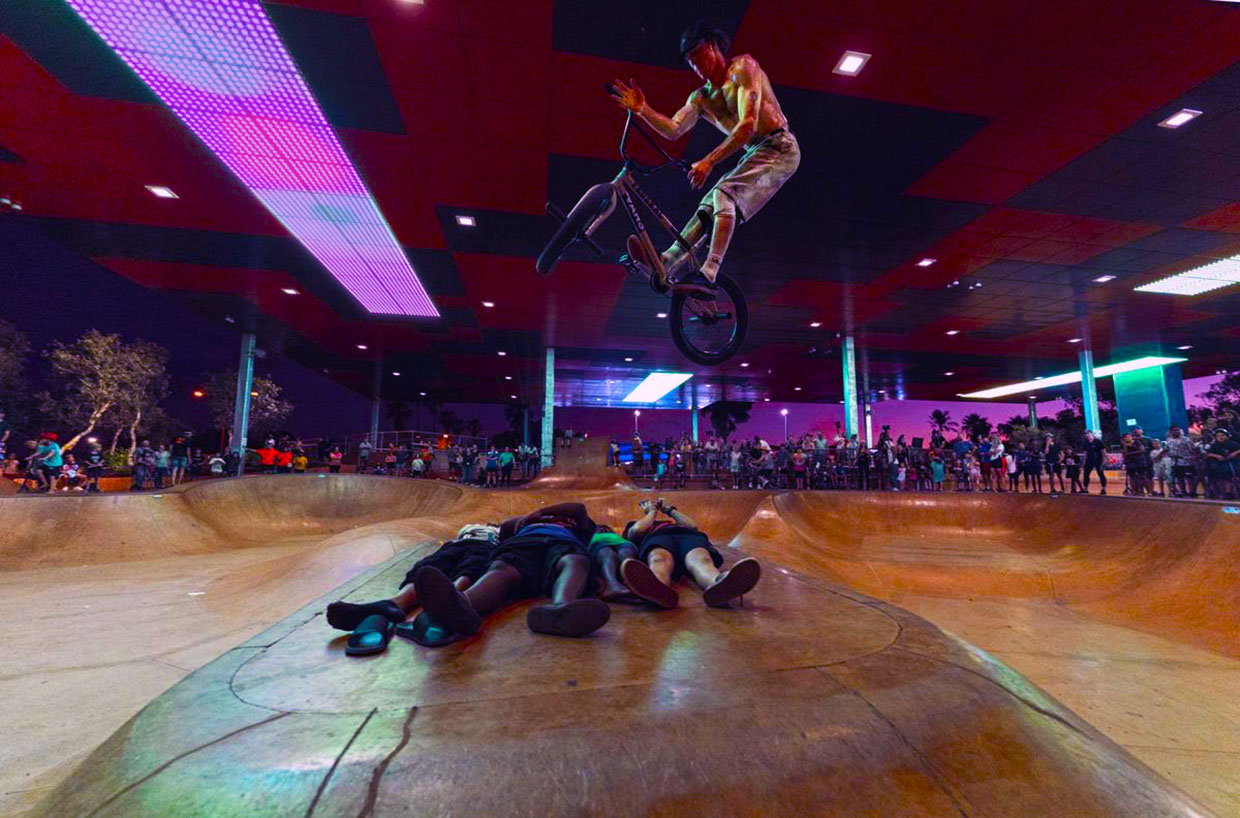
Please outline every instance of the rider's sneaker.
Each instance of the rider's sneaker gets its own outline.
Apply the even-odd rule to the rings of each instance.
[[[652,287],[656,292],[665,293],[669,287],[665,276],[660,275],[655,264],[651,262],[642,243],[637,235],[629,234],[626,244],[628,258],[632,264],[638,267],[642,273],[648,276]]]

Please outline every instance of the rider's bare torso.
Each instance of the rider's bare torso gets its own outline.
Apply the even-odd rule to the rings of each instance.
[[[740,120],[738,98],[744,72],[756,78],[760,86],[760,103],[754,131],[748,144],[756,144],[772,132],[787,127],[788,122],[773,91],[769,78],[754,58],[747,54],[734,58],[728,66],[726,82],[716,87],[709,81],[693,93],[689,100],[707,120],[723,133],[730,134],[737,126]]]

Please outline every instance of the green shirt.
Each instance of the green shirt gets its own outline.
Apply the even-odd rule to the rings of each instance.
[[[591,546],[613,546],[632,545],[632,543],[620,535],[612,532],[599,532],[594,534],[591,540]]]
[[[499,462],[501,466],[512,465],[516,459],[513,453],[505,451],[499,454]]]

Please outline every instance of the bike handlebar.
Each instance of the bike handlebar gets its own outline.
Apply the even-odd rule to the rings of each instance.
[[[674,158],[644,129],[640,123],[635,122],[633,110],[628,110],[625,124],[619,144],[619,151],[626,164],[633,168],[636,172],[647,175],[669,167],[675,165],[687,170],[689,164],[686,160]],[[631,129],[636,131],[667,160],[664,164],[654,166],[643,165],[630,157],[627,151],[627,141]],[[603,88],[609,94],[615,97],[619,96],[618,90],[610,83],[604,83]]]

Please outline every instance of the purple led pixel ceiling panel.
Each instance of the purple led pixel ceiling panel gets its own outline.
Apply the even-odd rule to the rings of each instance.
[[[333,131],[258,0],[66,0],[88,24],[371,314],[434,317],[439,314],[379,209]]]

